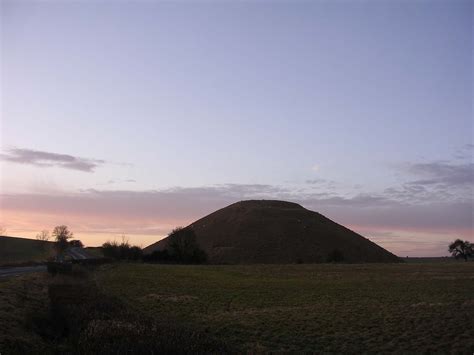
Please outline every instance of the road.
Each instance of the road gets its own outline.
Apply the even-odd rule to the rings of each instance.
[[[33,266],[11,267],[6,267],[4,268],[0,267],[0,278],[5,277],[12,276],[16,276],[28,273],[38,272],[42,272],[47,271],[47,267],[44,265],[37,266]],[[92,256],[87,253],[84,249],[76,247],[71,247],[65,253],[75,260],[82,260],[92,258]]]
[[[0,278],[4,277],[13,276],[17,276],[28,273],[37,272],[43,272],[47,270],[46,266],[44,265],[40,265],[38,266],[34,266],[14,267],[0,268]]]

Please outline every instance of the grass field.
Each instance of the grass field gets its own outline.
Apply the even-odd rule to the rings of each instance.
[[[275,351],[348,352],[457,352],[471,354],[474,350],[474,263],[455,262],[434,264],[404,264],[336,265],[332,264],[302,265],[192,266],[132,264],[107,265],[95,276],[104,293],[118,297],[137,312],[143,312],[159,319],[195,327],[221,339],[236,351]]]
[[[41,317],[48,312],[49,304],[47,288],[49,280],[48,275],[42,274],[31,274],[18,277],[6,278],[0,278],[0,353],[5,354],[14,354],[41,353],[47,348],[47,344],[38,333],[35,324],[35,318]]]
[[[75,264],[76,272],[52,276],[45,273],[28,274],[17,277],[0,277],[0,354],[135,354],[198,353],[226,353],[227,348],[218,340],[191,327],[186,328],[183,324],[174,324],[150,317],[142,313],[138,313],[115,297],[101,293],[93,279],[93,266],[87,267]]]
[[[23,238],[10,237],[0,236],[0,265],[5,264],[16,263],[45,261],[52,253],[52,247],[53,243]]]

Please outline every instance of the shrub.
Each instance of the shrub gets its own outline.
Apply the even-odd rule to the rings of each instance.
[[[188,228],[177,228],[171,232],[169,236],[169,253],[172,259],[179,263],[192,264],[196,264],[203,263],[207,261],[207,256],[205,252],[200,248],[197,242],[195,233],[192,229]]]
[[[142,249],[137,246],[131,246],[128,242],[124,241],[120,244],[114,240],[113,242],[107,242],[102,245],[102,251],[105,257],[121,260],[137,260],[141,259],[142,255]]]
[[[207,262],[207,255],[204,250],[201,250],[196,240],[196,236],[193,230],[189,228],[184,228],[178,227],[171,232],[168,236],[169,240],[168,248],[163,250],[157,250],[148,255],[143,255],[143,261],[147,262],[170,263],[193,264],[199,264]]]

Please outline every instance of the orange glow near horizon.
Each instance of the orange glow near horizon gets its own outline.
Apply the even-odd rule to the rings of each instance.
[[[74,238],[80,239],[87,246],[101,246],[105,241],[115,240],[119,240],[123,234],[131,244],[138,245],[144,247],[157,241],[164,238],[174,227],[182,225],[176,220],[158,222],[145,219],[141,219],[127,220],[111,218],[84,216],[75,216],[67,215],[59,216],[55,215],[38,213],[6,212],[4,211],[1,217],[1,224],[6,230],[6,235],[16,237],[34,239],[37,233],[43,230],[52,231],[56,225],[66,224],[74,234]]]
[[[145,247],[163,238],[176,226],[185,226],[193,222],[193,220],[162,220],[158,221],[147,218],[140,218],[128,219],[99,216],[69,215],[57,215],[41,213],[3,211],[1,218],[2,226],[7,229],[5,234],[9,236],[34,239],[37,233],[42,230],[52,230],[56,225],[65,224],[74,232],[75,238],[79,239],[87,246],[101,246],[105,241],[118,240],[124,235],[131,244]],[[472,237],[472,230],[442,231],[436,231],[417,228],[396,228],[376,226],[348,225],[347,227],[369,239],[395,254],[401,256],[443,256],[448,254],[445,245],[456,238],[468,239]]]

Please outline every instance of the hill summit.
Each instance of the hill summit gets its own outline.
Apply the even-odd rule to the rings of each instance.
[[[362,262],[395,262],[399,261],[398,257],[358,234],[334,222],[320,214],[306,209],[297,203],[273,200],[249,200],[235,203],[212,213],[198,220],[186,227],[194,230],[198,244],[206,252],[211,263],[237,264],[242,263],[313,263],[329,261]],[[170,238],[165,238],[145,248],[145,253],[166,249]]]

